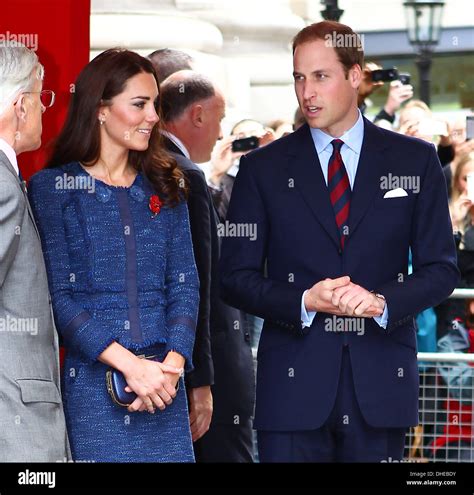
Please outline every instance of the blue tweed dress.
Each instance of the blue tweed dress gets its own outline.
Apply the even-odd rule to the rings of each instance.
[[[144,412],[129,413],[127,409],[113,403],[107,391],[105,378],[107,367],[96,359],[114,340],[136,354],[165,356],[171,349],[186,357],[186,370],[192,369],[192,354],[199,299],[199,284],[194,258],[186,203],[182,202],[174,208],[164,207],[155,217],[149,207],[149,200],[154,193],[148,181],[140,173],[131,187],[114,187],[93,179],[77,162],[39,172],[30,180],[29,193],[42,241],[56,324],[66,350],[62,391],[73,460],[103,462],[194,462],[184,383],[182,378],[176,400],[163,411],[157,410],[154,415]]]

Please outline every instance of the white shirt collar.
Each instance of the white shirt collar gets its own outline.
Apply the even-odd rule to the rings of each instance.
[[[360,154],[364,135],[364,121],[361,113],[358,109],[358,118],[355,124],[341,136],[338,139],[342,140],[348,147],[352,149],[355,153]],[[318,154],[325,150],[335,138],[319,129],[311,128],[310,129]]]
[[[4,139],[0,138],[0,150],[4,152],[14,169],[19,176],[19,169],[16,154],[14,150]]]
[[[170,132],[165,130],[161,130],[160,132],[174,143],[182,152],[185,156],[186,158],[191,159],[190,156],[189,152],[184,144],[180,139]]]

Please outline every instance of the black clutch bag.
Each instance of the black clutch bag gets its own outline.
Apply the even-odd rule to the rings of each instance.
[[[123,373],[114,368],[110,368],[106,373],[106,378],[107,390],[113,401],[116,404],[123,407],[128,407],[137,397],[136,393],[132,392],[126,392],[125,389],[128,386]],[[143,359],[158,361],[157,356],[144,356],[137,356]],[[179,380],[175,389],[179,390]]]

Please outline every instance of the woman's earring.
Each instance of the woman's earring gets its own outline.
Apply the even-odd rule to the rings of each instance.
[[[102,126],[104,124],[105,120],[103,119],[99,119],[100,125]]]

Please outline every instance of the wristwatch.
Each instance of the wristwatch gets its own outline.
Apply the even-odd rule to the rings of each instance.
[[[381,294],[374,291],[371,291],[371,293],[372,293],[378,298],[384,301],[385,302],[386,302],[386,298]]]

